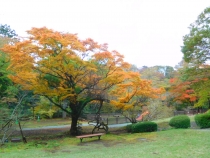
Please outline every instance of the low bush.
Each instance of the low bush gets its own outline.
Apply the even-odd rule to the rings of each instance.
[[[133,124],[130,124],[126,126],[127,133],[128,132],[132,132],[132,128]]]
[[[196,115],[195,117],[195,121],[198,127],[199,126],[201,128],[210,128],[210,112],[206,112],[208,113],[200,114]]]
[[[176,115],[178,116],[174,116],[169,122],[169,124],[171,127],[178,128],[189,128],[190,126],[190,118],[186,115]]]
[[[146,132],[150,132],[157,131],[157,124],[153,122],[138,122],[140,123],[130,124],[132,125],[127,125],[126,129],[127,129],[128,132],[137,133]]]

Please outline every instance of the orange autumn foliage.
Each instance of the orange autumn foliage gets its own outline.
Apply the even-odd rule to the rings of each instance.
[[[174,96],[175,100],[175,101],[188,102],[195,102],[198,98],[198,97],[195,93],[195,91],[190,87],[191,83],[194,83],[199,81],[200,80],[196,79],[190,82],[189,81],[185,82],[181,82],[180,80],[176,79],[172,80],[175,82],[171,82],[172,86],[171,90],[171,94]]]
[[[110,100],[116,107],[121,107],[125,110],[136,104],[135,97],[141,96],[156,97],[165,90],[161,89],[155,89],[151,87],[151,82],[147,80],[142,80],[139,74],[129,70],[130,64],[124,61],[123,55],[116,51],[108,51],[107,44],[99,44],[91,39],[81,40],[74,34],[58,32],[44,27],[42,28],[33,28],[28,31],[29,37],[30,38],[21,40],[13,45],[6,45],[2,50],[9,55],[11,64],[9,68],[13,73],[10,76],[14,83],[22,85],[22,89],[31,90],[36,94],[44,96],[50,100],[54,104],[70,114],[75,114],[70,116],[72,116],[71,133],[75,135],[77,121],[82,111],[87,104],[92,101],[105,101]],[[62,105],[64,101],[68,104],[69,109],[64,109]]]
[[[150,98],[157,98],[166,90],[163,88],[153,88],[152,86],[152,82],[148,80],[141,79],[139,73],[133,72],[131,72],[127,74],[127,81],[121,84],[118,84],[116,88],[111,91],[111,94],[117,98],[116,100],[112,100],[112,102],[111,103],[117,107],[117,108],[125,110],[130,109],[135,107],[133,106],[142,106],[140,102],[138,101],[138,97],[142,97],[142,96]]]

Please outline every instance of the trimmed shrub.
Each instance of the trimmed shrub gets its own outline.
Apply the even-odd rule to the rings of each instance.
[[[157,124],[154,122],[138,122],[140,123],[132,124],[132,129],[131,127],[132,133],[150,132],[157,131]]]
[[[132,126],[135,124],[130,124],[126,126],[126,128],[127,132],[132,132]]]
[[[190,118],[186,115],[176,115],[178,116],[174,116],[169,122],[169,125],[175,128],[189,128],[190,126]]]
[[[210,112],[206,112],[208,113],[200,114],[196,115],[195,117],[195,121],[198,127],[199,126],[201,128],[210,128]]]

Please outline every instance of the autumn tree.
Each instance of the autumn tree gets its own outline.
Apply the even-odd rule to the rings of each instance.
[[[190,32],[186,35],[184,36],[183,41],[182,52],[184,56],[184,60],[189,64],[187,68],[185,70],[183,74],[185,74],[185,77],[187,81],[191,82],[191,86],[195,91],[199,98],[198,101],[195,106],[200,107],[208,103],[210,108],[210,98],[209,94],[210,88],[209,90],[210,80],[210,68],[209,64],[210,54],[210,19],[209,21],[210,15],[210,7],[208,7],[200,14],[195,22],[191,24],[189,28]]]
[[[186,82],[179,80],[181,79],[175,78],[174,78],[170,80],[171,84],[171,92],[170,90],[172,97],[173,95],[174,101],[175,102],[185,104],[187,105],[185,106],[191,106],[193,107],[195,102],[196,102],[198,98],[195,92],[192,88],[191,86],[191,82],[185,81]]]
[[[123,56],[116,51],[111,52],[107,50],[107,44],[99,45],[91,39],[83,40],[79,40],[76,34],[58,32],[45,28],[33,28],[27,33],[31,36],[27,40],[23,40],[13,45],[7,45],[2,50],[8,53],[10,57],[11,64],[9,68],[13,73],[10,77],[14,82],[21,85],[25,89],[34,91],[34,93],[45,97],[56,106],[71,115],[72,121],[70,132],[71,135],[77,135],[77,121],[82,111],[87,104],[94,100],[105,101],[111,100],[110,99],[109,93],[116,85],[121,84],[127,80],[129,64],[123,61]],[[64,102],[67,103],[67,109],[62,106]]]
[[[110,102],[118,108],[123,110],[124,112],[124,116],[128,118],[131,121],[129,122],[135,123],[136,121],[137,114],[136,111],[138,111],[138,114],[141,107],[148,104],[144,101],[142,101],[142,98],[157,98],[164,92],[165,92],[164,88],[153,88],[152,86],[152,82],[149,80],[142,79],[140,78],[140,74],[137,72],[129,72],[126,77],[129,80],[121,84],[118,84],[114,90],[112,90],[112,96],[116,96],[117,100],[113,100]]]

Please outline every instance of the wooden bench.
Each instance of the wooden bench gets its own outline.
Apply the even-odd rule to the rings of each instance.
[[[90,134],[84,135],[76,136],[76,138],[80,138],[81,143],[83,139],[84,138],[88,138],[97,137],[98,136],[99,141],[100,139],[100,137],[106,133],[97,133],[95,134]]]
[[[19,138],[13,138],[12,137],[11,142],[20,142],[23,141]]]

